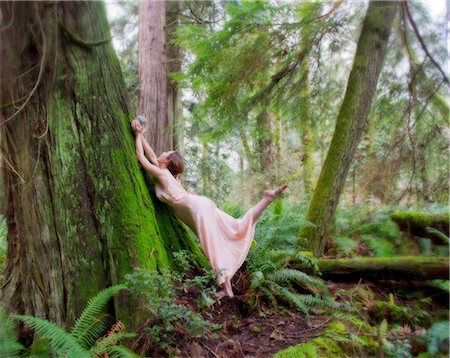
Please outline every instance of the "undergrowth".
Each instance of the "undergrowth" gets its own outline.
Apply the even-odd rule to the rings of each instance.
[[[126,287],[118,285],[104,289],[90,300],[80,316],[75,322],[70,331],[65,330],[54,323],[37,317],[22,315],[14,315],[10,319],[1,308],[0,317],[3,326],[0,330],[0,357],[46,357],[50,356],[71,358],[110,357],[137,357],[137,355],[125,347],[117,344],[122,340],[136,336],[134,334],[125,332],[123,324],[119,321],[114,323],[111,316],[103,312],[106,305],[113,295]],[[30,347],[26,348],[17,343],[15,336],[15,329],[12,319],[20,321],[35,331],[37,335]]]

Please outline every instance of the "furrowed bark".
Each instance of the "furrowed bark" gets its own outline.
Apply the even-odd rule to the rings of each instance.
[[[152,269],[171,267],[171,249],[192,248],[200,255],[198,247],[182,232],[172,226],[173,215],[154,205],[136,158],[124,83],[118,61],[109,40],[110,35],[103,2],[0,2],[3,18],[12,24],[0,33],[1,83],[0,103],[16,103],[16,106],[3,107],[0,112],[5,196],[5,213],[8,226],[8,243],[7,266],[0,298],[9,311],[47,318],[59,324],[71,326],[89,299],[101,289],[120,282],[137,266]],[[137,312],[132,302],[122,295],[115,299],[111,312],[129,324]]]

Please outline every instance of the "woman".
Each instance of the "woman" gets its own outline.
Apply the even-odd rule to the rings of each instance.
[[[212,267],[218,275],[218,281],[222,288],[218,295],[219,299],[226,296],[234,297],[231,285],[231,279],[239,268],[244,262],[253,239],[256,222],[266,207],[287,188],[286,184],[274,190],[266,190],[261,201],[252,208],[240,219],[233,218],[219,209],[210,199],[189,192],[184,189],[178,177],[185,170],[182,158],[176,151],[163,152],[158,158],[142,135],[143,129],[138,120],[133,120],[132,125],[136,138],[136,147],[137,157],[142,166],[156,179],[157,183],[155,188],[158,199],[172,207],[176,216],[192,229],[199,238],[203,251],[208,258]]]

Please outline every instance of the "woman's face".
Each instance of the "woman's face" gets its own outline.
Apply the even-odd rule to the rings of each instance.
[[[166,168],[169,162],[169,156],[175,151],[169,151],[167,152],[163,152],[157,159],[160,166],[161,167]]]

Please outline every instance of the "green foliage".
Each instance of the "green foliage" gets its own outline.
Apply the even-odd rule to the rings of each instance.
[[[12,358],[20,356],[20,353],[25,349],[21,344],[17,342],[17,338],[16,329],[13,322],[6,313],[2,307],[0,307],[0,357],[8,357]]]
[[[428,351],[431,353],[449,353],[448,349],[450,341],[450,321],[442,321],[433,324],[430,329],[427,336],[428,346]]]
[[[71,335],[85,348],[94,346],[96,341],[107,329],[112,323],[107,315],[101,316],[103,310],[112,297],[120,291],[127,288],[123,285],[117,285],[105,289],[101,291],[93,298],[89,300],[87,305],[75,323],[70,332]]]
[[[338,304],[331,299],[327,288],[321,280],[296,269],[292,268],[297,264],[304,264],[315,272],[319,272],[315,259],[306,253],[299,251],[296,244],[298,232],[303,222],[296,217],[295,207],[276,214],[269,212],[265,214],[260,223],[255,236],[255,243],[251,248],[247,259],[244,273],[249,279],[249,287],[257,305],[263,300],[268,300],[276,305],[282,303],[292,306],[308,315],[312,311],[319,311],[329,307],[338,307]]]
[[[72,357],[86,357],[99,356],[104,353],[111,353],[111,356],[119,356],[119,351],[122,357],[137,357],[134,353],[126,348],[118,345],[119,341],[125,338],[129,338],[135,335],[123,332],[116,332],[102,337],[108,330],[111,325],[110,320],[107,315],[101,315],[102,311],[113,295],[126,288],[124,285],[117,285],[105,289],[99,292],[96,296],[89,300],[87,305],[69,333],[54,323],[33,316],[15,315],[14,317],[22,321],[38,333],[39,339],[34,342],[30,349],[30,353],[35,352],[45,352],[47,349],[47,345],[51,347],[51,352],[57,356]]]
[[[159,350],[168,350],[175,346],[177,339],[180,335],[186,337],[198,337],[203,335],[206,327],[209,327],[209,322],[203,319],[202,316],[192,311],[187,307],[181,305],[176,302],[177,296],[177,289],[183,290],[182,275],[172,273],[168,270],[164,270],[159,273],[140,269],[131,274],[127,275],[127,285],[133,292],[137,294],[145,300],[145,306],[149,312],[149,318],[145,327],[146,337],[152,346],[153,352],[145,352],[145,354],[157,354]],[[193,278],[190,283],[195,282],[200,285],[211,278]],[[181,262],[186,260],[185,253],[180,253],[175,256]],[[206,299],[210,297],[205,294]]]

